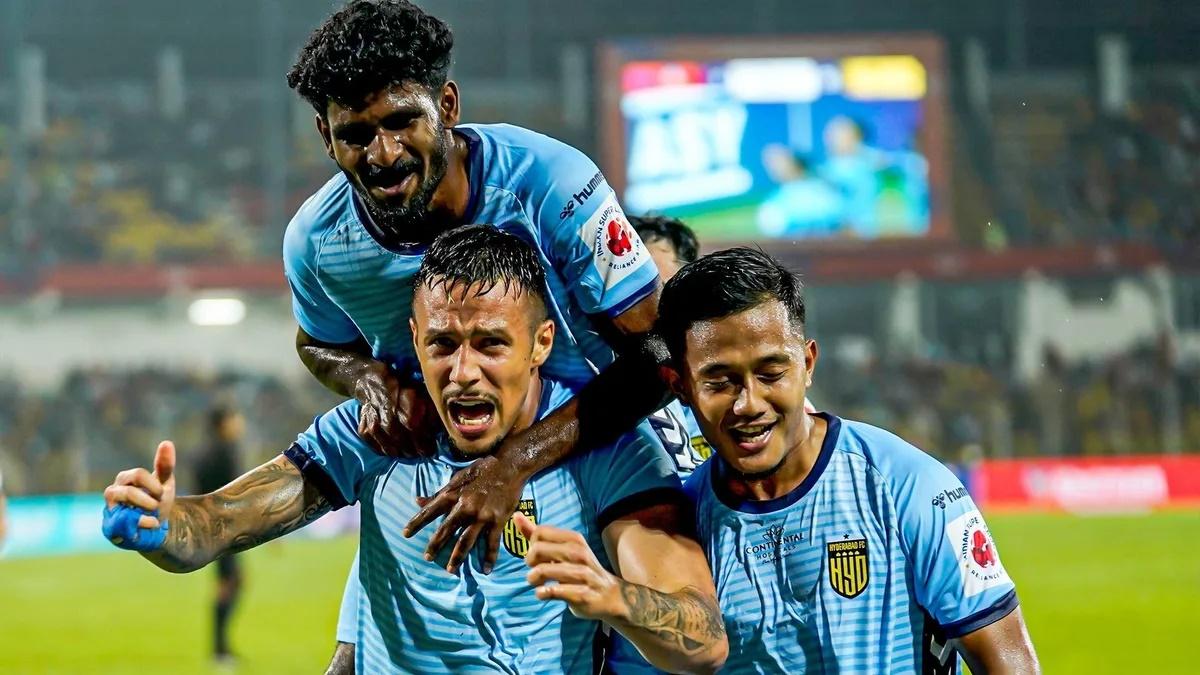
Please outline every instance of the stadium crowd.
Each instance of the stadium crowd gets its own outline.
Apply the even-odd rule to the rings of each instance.
[[[1043,92],[1033,95],[1019,95],[1020,87],[994,101],[990,133],[975,156],[990,159],[982,172],[995,178],[988,199],[994,212],[989,222],[1003,226],[993,234],[992,245],[1061,245],[1092,241],[1145,243],[1166,251],[1193,250],[1200,241],[1200,201],[1197,197],[1200,177],[1200,102],[1195,85],[1144,82],[1134,99],[1118,114],[1101,112],[1089,96]]]
[[[104,102],[82,102],[61,94],[51,97],[45,128],[28,143],[24,184],[16,186],[12,155],[0,155],[0,275],[16,281],[59,263],[161,263],[275,258],[285,222],[268,222],[265,151],[254,91],[231,96],[225,88],[195,86],[182,113],[173,119],[160,113],[148,88],[119,88]],[[961,240],[994,248],[1021,245],[1058,245],[1094,241],[1135,241],[1173,251],[1200,244],[1200,104],[1194,87],[1146,84],[1121,114],[1103,114],[1087,96],[1047,93],[1029,95],[997,94],[992,118],[952,158],[965,172],[954,182],[956,203],[970,206],[955,219]],[[311,188],[327,176],[328,167],[307,124],[286,133],[286,158],[286,171],[284,213],[291,213]],[[23,222],[19,222],[14,200],[20,192],[28,209]],[[13,128],[0,126],[0,138],[13,138]],[[963,112],[960,127],[971,129]]]
[[[1187,451],[1200,448],[1200,367],[1173,364],[1169,348],[1150,343],[1103,362],[1067,365],[1053,349],[1046,350],[1043,374],[1028,384],[977,365],[939,359],[849,358],[828,349],[819,364],[812,399],[819,408],[833,410],[850,417],[872,420],[948,461],[1010,456],[1088,456],[1153,453],[1172,446]],[[250,445],[267,453],[285,445],[310,421],[314,411],[330,408],[337,398],[304,380],[298,383],[244,373],[205,374],[152,368],[128,370],[91,368],[72,372],[55,391],[37,392],[12,379],[0,379],[0,465],[10,494],[64,493],[97,489],[170,431],[181,448],[196,447],[202,441],[205,410],[226,398],[238,401],[252,422]]]
[[[183,449],[181,457],[186,464],[190,459],[186,449],[200,447],[206,439],[206,416],[214,404],[236,404],[252,416],[246,464],[256,463],[264,452],[271,452],[287,442],[312,419],[313,411],[329,408],[338,399],[321,388],[307,384],[293,386],[273,377],[239,373],[180,372],[159,368],[113,369],[94,367],[72,371],[54,391],[36,391],[11,378],[0,378],[0,464],[9,494],[46,494],[94,491],[106,485],[113,472],[141,458],[142,450],[155,444],[170,431]]]

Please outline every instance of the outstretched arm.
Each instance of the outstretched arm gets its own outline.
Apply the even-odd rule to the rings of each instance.
[[[138,550],[149,560],[164,570],[179,573],[193,571],[224,555],[249,549],[303,527],[331,509],[330,505],[283,454],[252,470],[215,492],[199,496],[175,498],[175,450],[172,443],[163,441],[158,448],[153,473],[143,469],[124,471],[105,491],[106,504],[105,531],[114,544]],[[158,546],[133,545],[113,521],[121,515],[121,506],[144,512],[137,520],[133,539],[151,540],[156,531],[165,529],[165,537]]]

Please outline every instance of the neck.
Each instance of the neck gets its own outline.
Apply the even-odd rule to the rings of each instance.
[[[449,227],[462,223],[467,216],[466,211],[470,201],[470,182],[468,172],[469,145],[465,139],[452,131],[448,131],[451,136],[451,146],[445,175],[434,192],[429,207],[431,218],[440,219],[447,223]]]
[[[767,476],[760,478],[740,476],[730,472],[726,479],[731,492],[741,498],[758,501],[764,501],[783,497],[799,487],[802,482],[809,476],[820,454],[828,426],[827,422],[818,416],[805,414],[803,421],[799,441],[790,448],[777,468]]]
[[[536,422],[541,402],[543,383],[538,372],[534,371],[528,392],[520,414],[514,423],[507,436],[525,431]]]

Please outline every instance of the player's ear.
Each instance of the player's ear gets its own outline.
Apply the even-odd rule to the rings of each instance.
[[[552,350],[555,332],[555,326],[552,320],[548,319],[544,319],[537,327],[534,334],[534,347],[532,357],[532,365],[539,368],[548,358]]]
[[[668,386],[671,392],[684,404],[690,406],[692,405],[691,398],[684,382],[683,376],[673,367],[663,365],[659,365],[659,371],[660,377]]]
[[[819,347],[815,340],[810,339],[805,342],[805,362],[806,378],[805,387],[812,386],[814,370],[819,356]]]
[[[410,316],[408,321],[411,335],[412,337],[414,353],[420,354],[420,350],[418,344],[417,325],[414,318]]]
[[[332,159],[335,159],[332,147],[332,141],[330,128],[328,122],[322,114],[315,114],[315,122],[319,133],[324,143],[327,155]]]
[[[452,128],[458,124],[460,119],[460,104],[459,93],[457,85],[453,80],[449,80],[441,88],[439,104],[439,112],[443,125],[448,128]]]

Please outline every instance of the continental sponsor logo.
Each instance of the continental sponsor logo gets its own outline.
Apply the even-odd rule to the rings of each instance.
[[[854,598],[861,594],[868,585],[869,577],[868,545],[866,539],[856,539],[827,543],[828,569],[829,582],[835,592],[847,598]]]
[[[794,551],[803,541],[803,533],[788,534],[782,525],[768,526],[761,536],[762,542],[749,545],[744,548],[745,555],[759,562],[771,562]]]

